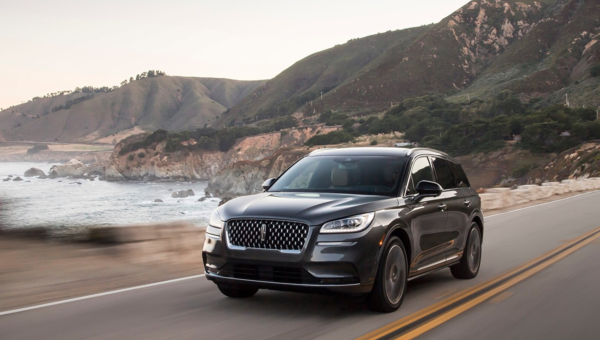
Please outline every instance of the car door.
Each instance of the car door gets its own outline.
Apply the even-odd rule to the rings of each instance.
[[[446,246],[445,253],[447,262],[459,259],[466,240],[466,236],[468,226],[469,212],[465,202],[468,196],[465,191],[458,187],[457,183],[458,181],[452,169],[454,163],[442,157],[432,157],[431,161],[436,175],[436,180],[444,190],[441,196],[443,198],[442,202],[446,207],[447,214],[446,227],[443,238]]]
[[[409,209],[407,213],[403,216],[410,224],[413,237],[413,242],[414,256],[411,262],[411,275],[419,274],[435,268],[443,263],[445,259],[445,240],[443,237],[446,227],[446,211],[439,208],[441,200],[437,197],[428,197],[415,204],[406,205]],[[412,197],[417,195],[415,187],[418,182],[424,180],[431,181],[435,181],[435,179],[428,156],[422,156],[413,160],[406,190],[406,197]]]

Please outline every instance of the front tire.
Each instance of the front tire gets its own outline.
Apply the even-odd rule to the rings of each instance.
[[[368,298],[368,305],[370,310],[387,313],[396,311],[402,304],[406,290],[408,274],[408,265],[405,247],[399,238],[394,236],[388,242],[382,255],[373,289]]]
[[[221,284],[217,284],[218,288],[222,294],[228,297],[235,298],[248,298],[253,296],[258,292],[258,288],[247,286],[239,285]]]
[[[480,227],[474,222],[471,226],[466,246],[461,261],[457,264],[450,267],[453,276],[458,279],[472,279],[476,277],[479,271],[480,267],[482,249],[481,245],[482,243]]]

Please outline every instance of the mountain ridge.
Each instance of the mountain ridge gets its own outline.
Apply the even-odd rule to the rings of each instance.
[[[136,80],[107,93],[78,93],[35,99],[0,112],[1,135],[7,140],[62,141],[92,141],[110,136],[137,127],[147,131],[166,129],[177,131],[201,127],[212,124],[217,117],[244,97],[264,81],[241,81],[229,79],[169,76],[163,76]],[[67,101],[79,101],[74,104],[66,105]]]

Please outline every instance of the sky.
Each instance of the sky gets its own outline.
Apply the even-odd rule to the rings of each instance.
[[[469,1],[463,0],[374,0],[366,1],[344,0],[305,0],[301,1],[247,0],[172,0],[166,1],[106,0],[102,1],[36,0],[0,0],[0,108],[16,105],[47,93],[87,86],[113,86],[130,77],[151,69],[161,70],[171,75],[227,78],[249,80],[272,78],[295,62],[313,53],[344,43],[350,39],[437,22]]]

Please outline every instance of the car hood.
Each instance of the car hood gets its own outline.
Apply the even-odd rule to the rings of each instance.
[[[257,218],[278,219],[302,221],[311,225],[319,225],[332,220],[358,214],[394,207],[398,205],[398,199],[394,197],[365,195],[325,193],[273,193],[267,192],[233,199],[217,209],[224,221],[235,218]]]

